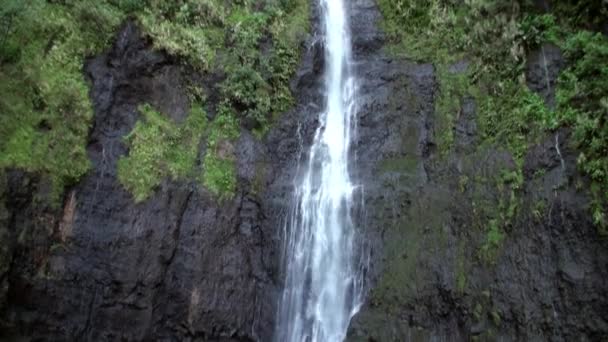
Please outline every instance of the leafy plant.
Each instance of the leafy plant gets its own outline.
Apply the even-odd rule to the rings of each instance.
[[[229,76],[222,85],[222,91],[225,97],[230,100],[232,107],[237,109],[243,113],[243,117],[254,122],[259,127],[267,125],[271,108],[271,98],[270,93],[271,89],[269,85],[261,76],[257,71],[247,66],[243,66],[237,69],[229,71]]]
[[[120,24],[128,17],[135,19],[145,35],[151,38],[155,46],[202,71],[229,75],[222,100],[231,111],[232,119],[250,119],[257,122],[259,136],[267,131],[274,117],[289,108],[293,103],[289,83],[297,65],[301,40],[305,38],[308,27],[308,0],[287,0],[256,2],[249,1],[195,0],[164,1],[156,0],[103,0],[95,1],[5,0],[0,8],[0,161],[0,168],[19,168],[40,174],[49,179],[52,186],[50,197],[55,204],[59,204],[65,186],[78,181],[90,168],[85,148],[93,113],[87,84],[82,72],[85,57],[97,54],[108,45]],[[190,172],[194,152],[177,149],[176,154],[157,145],[157,150],[146,150],[143,145],[157,133],[156,141],[168,146],[174,144],[168,140],[195,139],[195,134],[151,114],[151,108],[141,107],[144,119],[128,138],[133,154],[121,163],[131,163],[130,169],[124,166],[121,172],[124,184],[140,199],[145,198],[164,176],[182,178]],[[160,174],[150,168],[155,163],[160,163]],[[142,166],[138,174],[124,175],[137,169],[140,161]],[[239,79],[231,73],[248,76]],[[263,41],[269,48],[260,48]],[[160,160],[152,162],[152,155]]]
[[[581,151],[579,162],[581,169],[592,179],[593,217],[602,233],[607,233],[605,208],[608,202],[608,178],[606,109],[608,101],[608,45],[606,36],[588,30],[599,27],[608,10],[598,1],[565,1],[556,3],[550,13],[540,14],[530,8],[527,1],[501,2],[485,0],[434,0],[430,1],[380,0],[379,4],[384,16],[383,26],[391,43],[390,51],[396,55],[433,62],[438,70],[439,94],[436,106],[438,146],[441,153],[446,154],[452,146],[454,120],[459,116],[462,97],[473,96],[477,103],[477,121],[484,144],[508,147],[520,169],[529,145],[534,143],[547,132],[566,125],[573,128],[575,143]],[[523,75],[527,50],[548,42],[560,45],[570,65],[560,75],[556,95],[558,108],[553,111],[546,108],[543,100],[526,87]],[[469,70],[457,77],[447,71],[451,65],[461,59],[468,60]]]
[[[158,1],[152,1],[150,5],[137,15],[139,21],[147,35],[153,38],[156,48],[164,50],[173,55],[184,57],[192,65],[203,70],[208,70],[213,64],[216,51],[221,45],[224,19],[227,11],[222,2],[213,0],[187,0],[174,2]]]
[[[0,70],[0,110],[3,114],[0,118],[0,167],[15,167],[42,174],[50,180],[51,191],[47,196],[53,204],[58,204],[65,186],[76,181],[88,171],[89,163],[85,148],[92,113],[87,84],[82,73],[84,57],[100,50],[111,36],[112,29],[122,20],[119,12],[103,3],[93,2],[69,2],[65,4],[55,4],[44,1],[24,1],[19,6],[3,8],[2,16],[12,18],[3,38],[3,47],[17,47],[18,52],[12,52],[8,58],[6,54],[1,56],[3,64]]]
[[[580,31],[569,38],[564,45],[565,56],[571,62],[571,66],[564,71],[560,77],[556,96],[558,104],[558,109],[557,113],[560,124],[571,125],[574,129],[574,141],[581,151],[578,161],[579,166],[590,178],[592,182],[591,191],[593,198],[592,206],[593,214],[593,219],[602,234],[608,234],[608,223],[606,219],[606,208],[608,204],[608,38],[600,34],[587,31]]]
[[[118,162],[118,179],[134,196],[135,200],[139,202],[149,197],[157,186],[161,183],[163,179],[169,176],[173,179],[182,179],[194,176],[199,146],[207,127],[206,115],[201,106],[193,103],[190,114],[184,123],[179,126],[147,104],[139,107],[143,120],[138,121],[131,133],[124,138],[130,148],[128,156],[122,157]]]

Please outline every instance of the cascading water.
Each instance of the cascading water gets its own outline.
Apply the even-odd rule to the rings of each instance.
[[[324,23],[326,67],[325,71],[326,109],[320,114],[319,123],[304,171],[304,176],[296,185],[293,208],[286,226],[285,266],[286,270],[285,288],[280,303],[277,320],[276,342],[342,341],[345,337],[350,319],[358,310],[361,299],[361,279],[355,261],[358,249],[355,245],[355,234],[351,213],[354,186],[351,182],[348,166],[352,126],[354,122],[356,82],[350,71],[351,51],[349,32],[343,0],[320,0]]]

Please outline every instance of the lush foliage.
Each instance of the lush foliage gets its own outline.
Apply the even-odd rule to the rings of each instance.
[[[269,124],[276,115],[288,109],[293,103],[293,98],[289,88],[289,81],[297,66],[301,42],[308,29],[308,0],[284,0],[276,3],[268,2],[264,11],[253,11],[248,7],[236,7],[227,18],[227,24],[233,27],[227,36],[228,46],[221,51],[220,59],[227,77],[222,86],[222,92],[228,103],[234,110],[240,113],[242,118],[261,135],[268,130]],[[269,41],[273,44],[267,49],[259,45],[263,41]]]
[[[0,12],[0,117],[0,167],[16,167],[45,174],[50,180],[52,185],[51,200],[58,200],[65,185],[75,181],[87,171],[89,164],[85,148],[92,112],[87,86],[82,73],[84,57],[97,52],[106,44],[114,27],[122,20],[121,12],[113,7],[97,1],[67,1],[61,4],[53,4],[37,0],[12,0],[3,2]]]
[[[213,62],[216,49],[222,44],[223,34],[223,26],[227,8],[218,0],[207,0],[167,1],[153,0],[141,7],[135,6],[138,19],[147,34],[152,37],[156,47],[164,50],[171,54],[184,57],[192,65],[202,69],[208,69]]]
[[[176,180],[199,179],[208,190],[220,199],[230,198],[236,190],[236,174],[234,160],[233,142],[239,135],[239,125],[234,113],[229,107],[222,105],[217,116],[212,122],[208,123],[206,114],[199,104],[195,102],[187,119],[179,125],[147,104],[140,106],[139,110],[143,117],[135,126],[131,133],[124,138],[129,148],[128,155],[120,159],[118,165],[118,174],[120,182],[132,193],[137,202],[147,199],[165,178]],[[199,150],[203,142],[206,142],[206,153],[203,160],[199,160]],[[202,163],[202,170],[197,166]]]
[[[147,104],[141,105],[139,109],[143,116],[143,120],[138,121],[130,134],[126,136],[125,140],[130,148],[128,156],[120,159],[118,163],[118,173],[120,182],[133,194],[136,201],[141,201],[148,197],[161,181],[169,176],[173,179],[182,179],[194,176],[200,143],[207,126],[206,115],[201,106],[197,104],[193,105],[189,116],[182,125],[177,125]]]
[[[607,13],[606,7],[595,1],[565,1],[555,5],[550,13],[540,14],[528,1],[450,0],[379,0],[385,18],[384,28],[392,44],[390,49],[394,54],[410,58],[434,62],[438,73],[440,92],[436,106],[438,146],[442,155],[450,151],[453,140],[453,127],[458,115],[462,98],[469,96],[474,97],[478,105],[478,125],[484,144],[507,147],[515,158],[520,179],[524,155],[528,147],[546,132],[565,126],[573,127],[576,144],[581,152],[579,163],[582,170],[591,178],[594,197],[593,217],[601,232],[606,232],[605,208],[608,202],[608,125],[607,121],[608,89],[608,37],[589,31],[598,27]],[[556,108],[547,108],[542,99],[527,88],[523,74],[527,51],[549,42],[559,45],[565,53],[569,67],[563,71],[558,83]],[[469,63],[466,71],[450,72],[450,66],[463,59]],[[496,237],[496,227],[490,226],[487,233]]]
[[[269,0],[260,2],[238,1],[230,5],[223,1],[213,0],[188,0],[179,2],[153,1],[137,16],[148,34],[153,38],[156,46],[171,53],[185,57],[191,64],[204,70],[221,71],[227,76],[221,87],[222,95],[241,117],[260,134],[265,133],[275,115],[285,111],[292,105],[293,101],[288,82],[295,71],[298,61],[300,45],[308,29],[308,0],[285,0],[277,1]]]
[[[238,125],[241,120],[252,122],[256,132],[262,134],[267,131],[275,115],[288,109],[293,103],[289,82],[297,64],[301,42],[308,29],[308,0],[269,0],[255,1],[187,0],[171,1],[149,0],[4,0],[0,9],[0,157],[0,168],[15,167],[42,174],[52,183],[52,200],[59,200],[65,185],[75,182],[88,171],[89,165],[85,147],[93,112],[88,95],[88,87],[82,71],[85,57],[98,53],[107,46],[120,24],[128,17],[135,19],[157,48],[179,57],[200,72],[210,72],[228,75],[221,86],[222,102],[232,113]],[[177,157],[168,153],[173,140],[181,137],[183,129],[168,122],[147,107],[142,107],[144,117],[128,139],[132,147],[132,154],[121,163],[120,179],[141,200],[164,176],[181,177],[184,172],[171,169],[178,166],[171,158]],[[158,150],[139,149],[145,141],[154,141]],[[225,174],[234,183],[234,172]],[[152,171],[153,166],[163,165],[162,170]],[[160,158],[152,163],[153,156]],[[130,162],[133,168],[125,167]]]
[[[598,33],[592,33],[585,30],[571,36],[564,45],[565,53],[572,65],[561,74],[557,95],[558,107],[556,121],[549,122],[553,125],[567,124],[574,127],[574,135],[575,141],[582,151],[578,159],[579,166],[588,174],[592,181],[593,205],[593,219],[603,233],[608,233],[608,224],[605,209],[608,205],[608,38]]]

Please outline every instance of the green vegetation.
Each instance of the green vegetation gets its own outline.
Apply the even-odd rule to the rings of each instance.
[[[230,44],[218,54],[227,77],[221,86],[222,93],[228,105],[241,114],[241,118],[247,121],[260,137],[269,129],[272,119],[293,105],[293,98],[289,88],[289,81],[298,64],[300,43],[308,30],[308,0],[285,0],[275,4],[269,3],[265,11],[254,11],[247,7],[237,7],[226,17],[227,24],[232,27],[226,38]],[[266,53],[260,46],[260,42],[265,39],[271,39],[272,46]]]
[[[415,172],[418,165],[418,160],[411,156],[400,157],[387,159],[383,160],[381,167],[382,172],[401,172],[405,174],[412,174]]]
[[[557,122],[551,122],[554,126],[566,124],[574,127],[574,138],[575,142],[582,152],[578,159],[579,166],[591,179],[592,183],[591,187],[593,196],[593,219],[603,234],[608,234],[608,221],[605,209],[608,205],[608,38],[602,34],[582,31],[571,36],[564,45],[566,57],[572,65],[564,71],[560,77],[557,94],[558,110]]]
[[[467,269],[465,244],[459,244],[456,255],[451,253],[445,231],[446,227],[452,220],[449,210],[454,199],[445,192],[434,190],[430,191],[421,191],[411,198],[406,192],[394,191],[393,195],[388,202],[392,207],[385,210],[380,217],[385,228],[385,263],[382,276],[370,294],[370,301],[373,305],[382,307],[383,320],[388,315],[398,315],[402,307],[418,296],[430,280],[426,265],[431,255],[435,256],[439,255],[446,260],[452,260],[454,264],[456,287],[459,291],[463,292],[467,284],[466,275]],[[403,171],[402,167],[397,163],[398,168],[393,170]]]
[[[456,288],[459,293],[463,293],[466,287],[467,283],[466,266],[465,247],[464,240],[460,240],[458,244],[457,255],[456,253],[455,264],[454,270],[455,268]]]
[[[304,0],[266,1],[262,9],[256,4],[243,1],[230,6],[221,1],[207,0],[203,1],[188,1],[184,4],[168,4],[164,2],[155,2],[138,17],[146,31],[154,40],[157,47],[185,58],[192,65],[200,69],[226,74],[226,78],[219,86],[222,99],[215,118],[208,129],[206,154],[202,160],[203,172],[198,177],[207,189],[219,198],[230,198],[236,190],[236,176],[233,142],[239,137],[239,123],[243,121],[259,136],[263,135],[269,128],[274,118],[294,103],[288,85],[298,63],[300,44],[308,29],[308,2]],[[119,171],[124,184],[144,182],[145,191],[138,191],[131,186],[131,191],[143,198],[166,176],[159,168],[158,163],[147,159],[132,162],[136,164],[143,163],[149,171],[144,174],[153,176],[139,180],[137,175]],[[174,150],[168,142],[159,140],[160,149]],[[260,47],[261,41],[268,41],[272,43],[267,52]],[[160,163],[171,163],[169,156],[159,155]],[[185,169],[192,170],[191,163]]]
[[[437,118],[437,130],[443,133],[439,134],[437,143],[439,151],[444,155],[448,152],[453,143],[454,137],[452,128],[456,119],[460,112],[463,99],[471,93],[469,77],[466,72],[451,72],[446,65],[439,65],[437,71],[439,84],[441,91],[435,103],[435,111],[443,114]]]
[[[497,220],[493,219],[489,221],[489,225],[486,239],[483,243],[480,251],[482,258],[487,261],[494,261],[498,250],[504,238],[504,234],[501,229]]]
[[[133,10],[145,33],[153,39],[155,47],[164,50],[170,54],[184,57],[191,65],[201,69],[208,69],[213,62],[216,49],[221,46],[225,13],[227,9],[220,1],[212,0],[199,1],[188,0],[184,1],[150,1],[144,6],[145,1],[136,2],[132,1],[129,8]]]
[[[229,107],[222,105],[216,118],[209,124],[202,106],[196,103],[192,105],[191,111],[185,122],[179,125],[147,104],[140,106],[143,119],[138,121],[131,133],[124,138],[130,148],[129,155],[120,159],[118,165],[118,175],[120,182],[133,194],[137,203],[149,197],[162,180],[169,177],[175,180],[197,179],[212,193],[220,199],[230,198],[236,190],[236,175],[232,143],[239,137],[239,125],[234,113]],[[206,139],[207,146],[201,173],[198,167],[199,163],[198,157],[200,144]]]
[[[218,116],[211,125],[207,143],[207,150],[203,165],[203,183],[212,193],[221,198],[228,198],[232,196],[236,189],[236,172],[234,162],[234,153],[231,141],[235,140],[239,135],[239,128],[233,111],[227,105],[221,105]]]
[[[129,155],[120,159],[118,163],[118,176],[121,183],[133,194],[136,201],[141,201],[148,197],[164,178],[181,179],[194,176],[196,163],[200,142],[207,127],[207,121],[205,113],[200,105],[193,105],[190,114],[183,124],[178,126],[169,119],[153,109],[149,104],[142,105],[139,109],[143,116],[143,120],[138,121],[131,133],[127,135],[125,139],[130,148]]]
[[[90,165],[85,148],[93,113],[83,69],[84,58],[96,54],[107,47],[119,25],[129,17],[136,20],[144,33],[152,39],[155,47],[176,56],[199,72],[210,72],[228,75],[222,85],[223,103],[232,111],[237,127],[242,120],[252,121],[258,135],[265,134],[275,117],[293,104],[289,81],[297,66],[301,42],[308,29],[308,0],[263,0],[259,1],[183,0],[170,2],[155,0],[69,0],[61,1],[39,0],[4,0],[0,9],[0,136],[0,168],[19,168],[46,176],[52,185],[50,199],[58,205],[65,186],[74,183],[88,171]],[[119,179],[140,201],[165,177],[182,178],[190,176],[194,151],[189,148],[173,151],[177,140],[196,141],[201,133],[199,126],[188,129],[174,125],[148,107],[141,107],[143,118],[127,139],[132,148],[131,154],[119,164]],[[204,183],[215,188],[234,188],[234,176],[224,158],[205,157],[205,165],[226,171],[221,182],[218,173],[209,171],[211,181]],[[191,116],[200,119],[195,105]]]
[[[53,4],[43,1],[11,0],[3,2],[0,13],[0,113],[0,168],[15,167],[44,174],[50,179],[52,186],[50,197],[52,202],[58,202],[64,186],[73,182],[87,172],[89,164],[85,148],[92,112],[87,86],[82,73],[84,56],[96,53],[107,43],[114,29],[122,20],[122,15],[116,8],[96,1],[70,1],[65,4]]]
[[[608,70],[608,37],[594,31],[606,16],[606,7],[595,1],[565,1],[557,3],[549,14],[543,14],[537,11],[530,2],[522,0],[514,2],[481,0],[474,1],[434,0],[379,0],[380,6],[385,18],[383,26],[391,42],[390,51],[396,55],[417,60],[432,61],[436,67],[440,90],[436,106],[437,138],[440,155],[446,155],[451,149],[453,142],[453,126],[460,112],[460,103],[465,96],[474,97],[478,105],[477,118],[483,145],[505,146],[512,154],[517,166],[517,178],[521,178],[523,158],[529,146],[539,140],[546,133],[563,126],[571,127],[574,133],[574,142],[580,151],[579,164],[581,170],[591,178],[593,199],[593,217],[600,233],[608,234],[608,225],[605,209],[608,204]],[[525,84],[524,70],[527,52],[544,43],[554,43],[563,50],[568,64],[560,76],[556,96],[556,108],[548,109],[541,98],[529,90]],[[469,65],[466,71],[451,72],[449,67],[465,59]],[[494,230],[489,229],[488,241],[500,240]],[[513,205],[504,205],[508,210]]]

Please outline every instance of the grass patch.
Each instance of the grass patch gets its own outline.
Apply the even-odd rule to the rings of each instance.
[[[170,177],[175,180],[189,178],[194,176],[199,147],[207,126],[206,115],[201,106],[197,104],[192,105],[191,112],[183,124],[177,125],[170,119],[153,109],[149,104],[139,106],[143,119],[137,122],[132,132],[124,138],[130,149],[128,156],[121,158],[118,162],[118,177],[123,186],[132,193],[136,202],[143,201],[152,194],[154,190],[165,178]]]
[[[234,195],[236,188],[236,176],[235,159],[232,142],[238,138],[239,134],[239,127],[235,114],[226,104],[222,104],[217,116],[210,127],[207,144],[207,149],[203,164],[203,169],[202,180],[205,187],[216,196],[221,199],[226,199],[230,198]]]
[[[236,189],[236,180],[235,159],[232,144],[239,136],[239,125],[234,113],[227,106],[221,106],[219,113],[211,123],[207,122],[206,114],[200,104],[194,103],[185,122],[179,125],[147,104],[139,107],[142,117],[125,139],[130,149],[128,155],[118,161],[118,178],[125,188],[132,193],[136,202],[140,202],[148,198],[165,178],[176,180],[198,179],[212,194],[223,200],[232,197]],[[198,159],[200,144],[206,140],[207,150],[202,161],[202,173],[198,167],[201,163]]]

